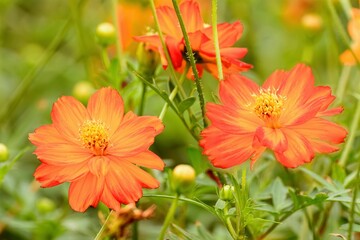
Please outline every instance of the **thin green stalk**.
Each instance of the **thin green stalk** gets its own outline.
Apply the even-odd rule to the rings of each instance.
[[[104,232],[106,229],[107,224],[112,214],[113,210],[111,210],[108,215],[106,219],[101,228],[94,239],[95,240],[102,240],[103,238],[103,236],[102,236]]]
[[[149,0],[152,12],[154,19],[155,24],[157,33],[158,33],[167,62],[167,69],[169,69],[171,78],[174,82],[175,84],[173,85],[177,86],[180,86],[177,75],[174,68],[167,46],[164,39],[156,12],[155,3],[154,5],[154,0]],[[185,97],[186,95],[182,87],[180,87],[179,89],[182,97]]]
[[[219,44],[217,26],[217,0],[212,0],[212,25],[214,44],[216,56],[216,62],[218,70],[218,76],[219,80],[223,80],[223,75],[221,58]]]
[[[172,204],[167,214],[161,230],[160,234],[158,238],[158,240],[163,240],[165,236],[166,231],[168,227],[172,221],[174,217],[178,203],[179,197],[178,193],[173,200],[172,203]]]
[[[344,65],[342,69],[342,70],[339,81],[336,93],[336,96],[339,102],[343,102],[342,101],[346,87],[349,77],[351,70],[351,66],[348,66]]]
[[[14,110],[23,98],[30,85],[34,82],[34,80],[43,69],[50,60],[60,46],[67,33],[70,26],[71,20],[72,19],[68,18],[63,26],[59,31],[50,44],[40,59],[36,66],[33,67],[27,74],[22,81],[14,91],[9,100],[7,105],[2,108],[3,109],[0,113],[0,123],[2,123],[5,119],[9,119],[9,117]]]
[[[355,138],[356,132],[357,126],[358,128],[358,124],[360,117],[360,99],[358,99],[356,108],[355,113],[352,118],[352,122],[350,127],[346,143],[344,148],[340,157],[339,164],[340,166],[344,167],[348,158],[348,156],[350,152],[353,147],[353,143]]]
[[[313,240],[315,240],[320,239],[317,236],[315,229],[315,225],[311,218],[309,213],[305,207],[303,210],[303,211],[306,218],[308,227],[311,231],[312,232]]]
[[[110,66],[110,62],[106,49],[106,47],[102,47],[101,52],[102,60],[104,65],[106,69],[107,70],[108,70]]]
[[[196,65],[195,59],[193,54],[190,41],[186,30],[182,16],[180,11],[179,6],[176,0],[172,0],[173,6],[177,16],[183,35],[186,47],[187,55],[189,61],[194,75],[195,81],[196,86],[199,97],[200,106],[202,114],[203,122],[204,127],[208,126],[207,125],[205,117],[205,102],[202,87],[202,83],[197,70]]]
[[[119,73],[121,73],[125,71],[125,67],[123,59],[123,49],[121,31],[119,23],[118,8],[118,0],[113,0],[111,1],[112,5],[112,13],[113,23],[115,30],[116,35],[115,33],[116,38],[115,39],[116,53],[119,65],[118,64],[119,69]],[[121,82],[120,74],[116,74],[116,80],[115,84],[116,88],[120,88]]]
[[[177,94],[179,89],[179,85],[176,85],[172,91],[169,96],[169,100],[172,101],[174,101],[173,100]],[[164,117],[169,105],[166,101],[159,116],[159,119],[163,120]],[[187,64],[185,68],[185,70],[182,74],[179,80],[179,82],[180,86],[181,86],[189,69],[189,65]]]
[[[138,114],[140,116],[142,116],[144,111],[145,100],[146,96],[147,86],[145,83],[142,83],[142,89],[141,98]]]
[[[232,223],[231,220],[230,216],[228,216],[229,214],[228,210],[228,206],[226,206],[230,203],[227,203],[227,204],[224,208],[223,212],[225,217],[225,223],[228,230],[233,239],[236,240],[238,236],[237,233],[234,228]]]
[[[360,180],[360,164],[358,164],[357,174],[356,179],[354,186],[352,201],[351,205],[350,214],[349,222],[348,235],[348,240],[350,240],[352,239],[352,235],[354,220],[355,210],[355,206],[358,190],[358,184]]]

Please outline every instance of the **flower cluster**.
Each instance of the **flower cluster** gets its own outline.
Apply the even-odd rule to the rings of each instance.
[[[329,108],[335,98],[328,86],[316,86],[311,68],[303,64],[299,64],[289,71],[277,70],[261,86],[241,74],[253,66],[240,60],[247,54],[247,48],[232,47],[242,34],[244,28],[240,22],[218,24],[219,41],[221,64],[225,74],[225,79],[219,82],[219,91],[220,103],[206,103],[206,115],[211,125],[201,131],[199,144],[203,148],[203,152],[214,166],[220,168],[228,168],[241,164],[250,159],[252,167],[266,149],[272,150],[277,160],[285,167],[292,168],[311,162],[316,153],[329,153],[339,150],[338,144],[343,143],[348,131],[327,119],[342,112],[342,107]],[[124,103],[118,92],[111,88],[102,88],[90,97],[87,108],[73,97],[62,97],[55,102],[51,113],[52,123],[39,128],[29,135],[29,139],[36,147],[35,153],[41,163],[34,175],[43,187],[51,187],[69,181],[69,203],[74,210],[82,212],[91,206],[96,207],[100,201],[110,208],[119,211],[121,204],[134,203],[142,197],[142,188],[157,188],[160,184],[153,176],[139,167],[163,170],[164,164],[160,157],[149,150],[156,136],[165,128],[159,118],[150,116],[137,116],[131,111],[124,114]],[[218,74],[212,27],[204,23],[198,3],[194,0],[184,0],[180,5],[180,11],[184,21],[199,72],[206,70],[217,78]],[[169,6],[160,6],[156,11],[166,47],[175,70],[183,72],[188,62],[184,38],[174,9]],[[168,64],[159,34],[136,36],[135,41],[146,43],[149,48],[159,52],[165,68]],[[354,11],[354,22],[350,23],[349,28],[356,47],[360,36],[356,29],[358,25],[357,11]],[[192,185],[196,173],[192,170],[189,180],[185,185]],[[172,187],[180,193],[179,184]],[[344,53],[343,59],[349,59],[348,53]],[[184,173],[173,171],[179,175]]]

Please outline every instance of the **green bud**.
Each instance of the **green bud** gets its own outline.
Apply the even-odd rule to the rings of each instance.
[[[86,81],[81,81],[77,83],[76,84],[73,89],[73,96],[79,100],[84,103],[87,102],[90,97],[94,92],[95,90],[92,84]]]
[[[232,201],[234,198],[234,186],[230,185],[224,185],[222,189],[221,188],[220,193],[219,195],[221,196],[219,196],[221,200],[226,201]]]
[[[0,143],[0,162],[2,162],[6,161],[9,157],[9,153],[8,149],[6,145],[2,143]]]
[[[55,208],[56,207],[54,202],[51,199],[47,198],[43,197],[45,198],[41,198],[37,201],[36,206],[39,212],[45,214],[43,213],[47,213],[53,211]]]
[[[173,170],[172,175],[172,184],[173,190],[179,193],[185,193],[191,190],[195,183],[195,180],[196,176],[194,168],[192,166],[184,164],[181,164],[176,166]]]
[[[100,24],[99,24],[96,29],[96,34],[97,40],[99,44],[105,47],[109,45],[114,43],[116,38],[116,32],[114,26],[110,23],[105,22]]]
[[[145,75],[146,76],[153,76],[160,61],[160,57],[158,53],[151,49],[152,48],[147,47],[146,43],[140,43],[138,46],[136,53],[137,58],[139,62],[139,71]]]

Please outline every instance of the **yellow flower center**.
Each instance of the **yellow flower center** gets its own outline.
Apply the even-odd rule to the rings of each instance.
[[[96,155],[103,155],[106,148],[107,148],[109,141],[109,135],[108,130],[109,130],[104,123],[105,122],[94,120],[86,120],[82,125],[79,130],[79,133],[80,139],[84,147],[89,149],[94,150]]]
[[[284,96],[278,95],[276,90],[266,89],[260,89],[260,94],[254,96],[255,98],[255,105],[254,110],[257,116],[263,120],[270,123],[271,122],[270,126],[276,127],[275,124],[276,121],[280,116],[283,109],[285,98]]]

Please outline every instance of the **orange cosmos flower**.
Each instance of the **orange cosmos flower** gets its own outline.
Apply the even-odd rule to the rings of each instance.
[[[215,51],[213,39],[212,27],[208,25],[204,24],[200,11],[199,4],[193,0],[185,0],[179,6],[189,38],[196,61],[198,70],[201,76],[203,69],[208,71],[217,78],[217,71]],[[183,71],[187,62],[187,53],[183,36],[175,11],[172,7],[168,6],[157,7],[157,14],[161,30],[164,34],[165,42],[175,69],[180,72]],[[248,49],[231,47],[242,35],[243,28],[240,22],[237,21],[232,24],[227,23],[217,24],[221,59],[225,74],[248,70],[252,66],[239,60],[246,55]],[[158,34],[148,35],[135,37],[135,40],[148,43],[150,48],[160,52],[161,57],[164,69],[168,65]]]
[[[352,11],[352,17],[349,22],[348,25],[348,31],[350,36],[352,40],[352,44],[351,48],[358,60],[360,60],[360,9],[353,8]],[[343,64],[348,65],[355,65],[357,62],[353,54],[350,50],[347,50],[340,55],[340,60]]]
[[[142,187],[149,188],[156,188],[160,185],[153,177],[137,166],[147,167],[161,170],[165,166],[160,158],[149,150],[150,145],[154,142],[154,137],[163,130],[163,126],[159,118],[148,116],[137,117],[133,112],[129,112],[124,115],[124,105],[121,97],[116,90],[109,88],[102,88],[90,97],[87,108],[74,98],[66,96],[62,97],[54,104],[51,114],[52,124],[42,126],[29,135],[30,141],[38,148],[34,151],[41,163],[34,173],[35,178],[40,182],[42,187],[51,187],[66,182],[70,182],[69,195],[70,206],[76,211],[84,212],[90,206],[96,207],[100,200],[111,209],[118,211],[121,203],[127,204],[137,201],[142,195]]]
[[[314,78],[310,68],[300,63],[288,72],[282,71],[275,71],[261,87],[245,77],[238,75],[232,75],[220,83],[219,93],[222,104],[208,103],[206,107],[208,117],[212,124],[201,133],[202,139],[199,144],[204,148],[203,153],[208,156],[213,165],[220,168],[228,168],[242,163],[250,158],[252,166],[266,148],[273,150],[277,160],[286,167],[293,168],[311,161],[316,153],[330,153],[340,149],[335,145],[343,142],[347,133],[345,129],[340,126],[323,118],[340,113],[344,110],[340,107],[329,109],[328,108],[335,98],[331,93],[330,87],[324,86],[314,87]]]

